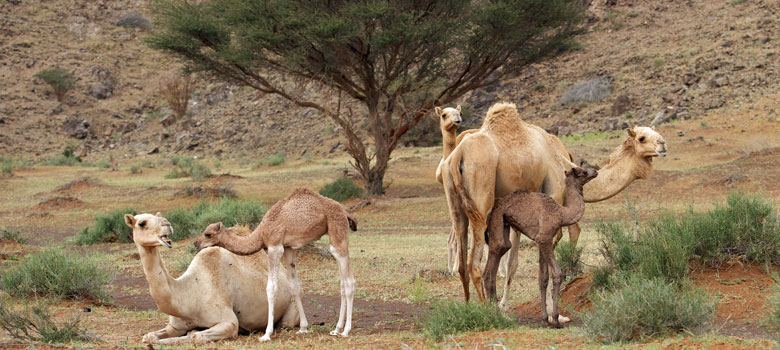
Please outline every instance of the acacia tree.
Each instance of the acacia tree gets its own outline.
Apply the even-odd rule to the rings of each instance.
[[[568,47],[581,19],[582,8],[578,0],[507,0],[503,1],[439,0],[213,0],[193,3],[183,0],[155,0],[151,6],[156,28],[147,41],[151,47],[169,52],[183,59],[188,70],[207,72],[232,82],[249,86],[264,93],[278,95],[301,107],[314,108],[341,127],[347,140],[346,149],[353,159],[352,165],[371,194],[382,194],[384,177],[391,154],[401,136],[416,125],[433,107],[450,103],[468,92],[520,72],[522,67]],[[368,127],[365,133],[360,131],[361,124]]]

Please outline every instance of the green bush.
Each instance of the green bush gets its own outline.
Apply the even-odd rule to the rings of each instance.
[[[68,166],[81,165],[82,159],[74,155],[73,147],[67,146],[61,154],[47,161],[43,162],[44,165],[55,166]]]
[[[208,166],[195,162],[190,169],[190,175],[193,180],[202,180],[207,178],[211,176],[211,171]]]
[[[342,202],[348,199],[364,197],[365,195],[364,190],[354,184],[352,180],[345,177],[342,177],[327,185],[319,191],[319,194],[337,201]]]
[[[86,335],[86,330],[80,326],[78,313],[62,326],[58,326],[53,320],[47,304],[43,303],[37,304],[31,307],[26,307],[24,311],[18,313],[11,310],[0,302],[0,328],[4,329],[14,338],[24,341],[51,343],[63,343],[75,340],[87,340],[91,339]]]
[[[14,297],[25,298],[37,295],[61,298],[89,298],[101,301],[107,301],[109,297],[106,291],[106,287],[110,279],[110,273],[95,259],[88,255],[68,252],[58,248],[49,248],[27,257],[18,265],[3,272],[0,282],[0,288]]]
[[[704,291],[696,289],[686,284],[682,286],[659,279],[647,279],[639,277],[633,277],[617,283],[615,290],[604,290],[591,294],[592,309],[582,315],[583,327],[588,334],[602,342],[622,342],[638,340],[651,336],[663,335],[699,327],[709,320],[714,313],[714,304]]]
[[[132,229],[125,224],[124,215],[127,214],[136,215],[136,211],[132,209],[127,208],[114,211],[96,216],[93,226],[85,228],[76,235],[76,243],[80,245],[85,245],[99,243],[119,242],[124,243],[132,242]]]
[[[176,241],[184,239],[200,234],[205,227],[209,224],[217,222],[221,222],[227,226],[232,226],[238,224],[247,224],[253,227],[261,221],[265,213],[266,209],[255,202],[222,198],[219,202],[213,203],[201,202],[189,210],[181,208],[165,213],[164,217],[173,225],[174,233],[170,238]]]
[[[12,161],[8,160],[2,159],[2,162],[0,162],[0,170],[2,174],[3,177],[11,177],[13,176],[14,164]]]
[[[57,67],[46,69],[35,74],[34,77],[40,79],[52,87],[58,100],[61,101],[67,91],[73,87],[75,83],[75,78],[73,74],[64,69]]]
[[[284,152],[280,152],[270,156],[259,162],[259,165],[264,165],[277,166],[283,164],[285,161],[286,154]]]
[[[433,340],[438,341],[449,335],[470,331],[479,332],[494,329],[505,329],[514,327],[514,322],[503,314],[495,304],[488,303],[444,301],[435,304],[433,308],[427,314],[424,319],[422,327],[425,335]]]
[[[130,166],[130,171],[132,174],[136,174],[141,173],[141,165],[137,163],[135,163]]]
[[[9,229],[3,229],[1,230],[0,231],[0,240],[9,240],[22,244],[26,243],[27,239],[18,231]]]
[[[186,177],[192,177],[193,180],[202,180],[210,176],[211,176],[211,170],[205,165],[199,163],[191,158],[178,156],[174,156],[171,160],[171,163],[176,167],[164,176],[166,179],[170,179]]]
[[[561,269],[564,280],[570,280],[577,276],[583,272],[581,259],[583,248],[577,248],[575,245],[568,241],[560,241],[555,249],[555,255]]]

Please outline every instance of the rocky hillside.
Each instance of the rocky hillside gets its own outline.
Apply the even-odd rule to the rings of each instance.
[[[148,49],[142,41],[147,32],[145,0],[5,0],[0,6],[0,156],[39,161],[60,153],[68,145],[88,160],[130,158],[150,152],[177,153],[208,156],[223,155],[261,159],[280,151],[289,157],[326,156],[344,148],[338,128],[314,111],[298,108],[275,96],[265,96],[246,88],[198,77],[188,117],[176,121],[158,93],[161,83],[175,74],[180,66],[172,57]],[[519,104],[524,118],[557,134],[566,135],[619,129],[630,124],[659,124],[677,119],[704,118],[712,111],[749,105],[760,97],[777,92],[778,46],[780,39],[780,4],[776,1],[750,0],[691,0],[687,1],[597,0],[590,5],[580,48],[518,72],[518,77],[468,94],[460,101],[471,113],[466,125],[479,126],[481,116],[493,102],[508,100]],[[42,70],[56,65],[72,72],[78,80],[60,103],[49,86],[32,76]],[[437,126],[431,120],[414,133],[418,136],[438,135]],[[767,111],[768,118],[780,118],[780,111]],[[420,142],[409,137],[408,145]]]

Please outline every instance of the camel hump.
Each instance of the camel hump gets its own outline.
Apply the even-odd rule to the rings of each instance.
[[[357,221],[354,219],[348,216],[347,217],[347,221],[348,219],[349,226],[352,231],[357,231]]]
[[[494,127],[498,127],[501,125],[507,128],[512,127],[512,129],[516,128],[516,125],[523,123],[520,117],[515,104],[513,103],[508,103],[500,102],[491,106],[487,113],[483,122],[483,128],[486,127],[490,128]]]

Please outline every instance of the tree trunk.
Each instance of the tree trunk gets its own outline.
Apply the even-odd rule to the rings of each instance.
[[[384,193],[383,180],[384,176],[384,172],[380,173],[382,174],[377,173],[373,173],[369,178],[366,184],[365,184],[367,192],[371,195],[383,195]]]

